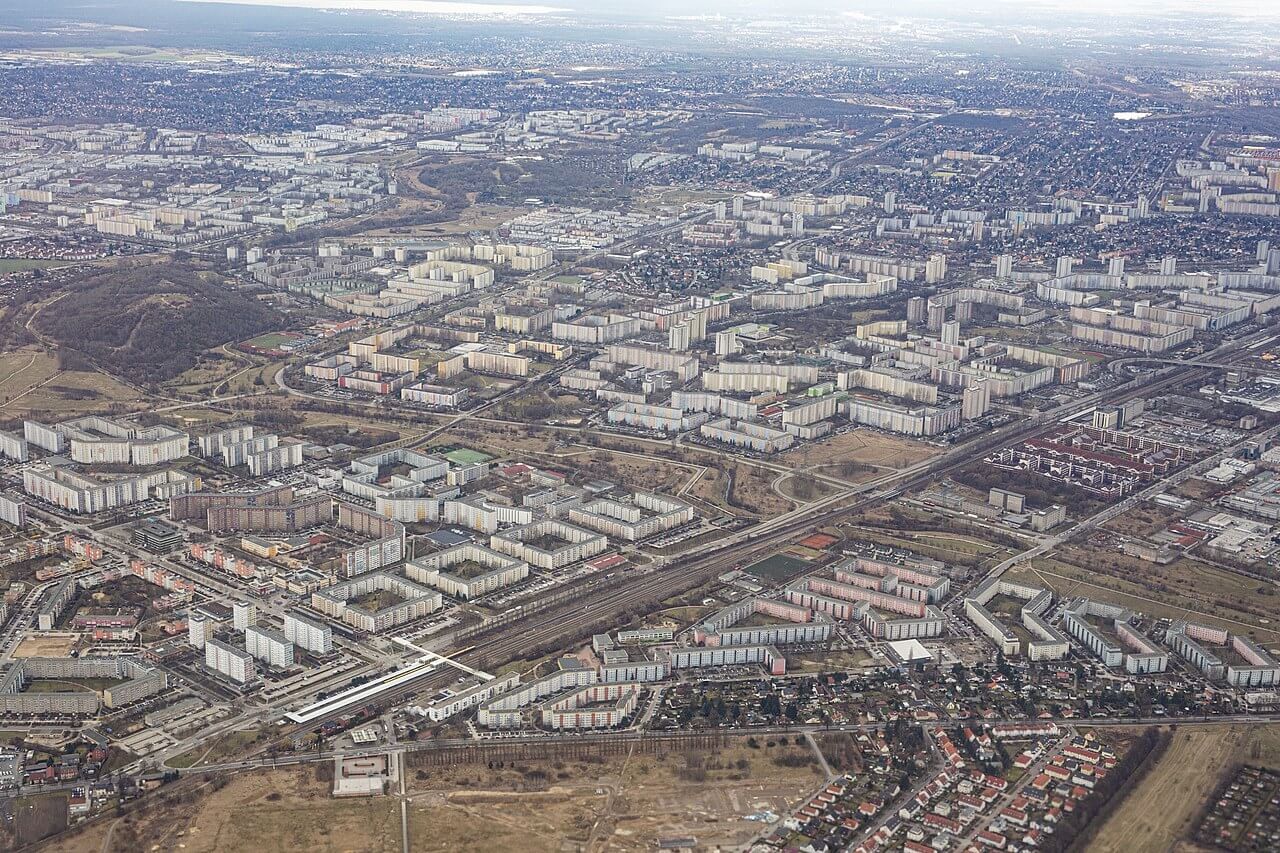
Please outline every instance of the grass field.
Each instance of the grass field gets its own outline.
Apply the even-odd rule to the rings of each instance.
[[[0,275],[34,269],[41,269],[66,265],[73,262],[62,260],[54,260],[30,258],[0,258]]]
[[[68,799],[64,793],[21,797],[14,804],[14,822],[12,827],[5,827],[15,833],[18,844],[30,844],[62,830],[68,825]]]
[[[1044,559],[1033,561],[1033,565],[1013,567],[1006,575],[1011,580],[1021,580],[1050,587],[1060,596],[1086,595],[1128,607],[1156,618],[1183,619],[1192,618],[1250,636],[1269,647],[1280,641],[1275,619],[1259,615],[1260,596],[1254,592],[1258,585],[1239,576],[1184,559],[1165,568],[1141,564],[1127,575],[1116,576],[1107,571],[1092,571],[1062,560]],[[1164,587],[1155,591],[1151,585],[1158,582]],[[1095,565],[1105,570],[1100,556]]]
[[[219,763],[238,757],[259,739],[259,732],[255,730],[233,731],[212,741],[204,743],[168,761],[169,766],[176,768],[187,768]]]
[[[462,465],[476,464],[486,462],[493,458],[485,453],[465,448],[461,448],[450,451],[444,457],[455,464]]]
[[[99,692],[109,687],[123,683],[122,679],[100,678],[80,678],[76,679],[40,679],[30,681],[24,691],[30,693],[74,692],[78,691]]]
[[[286,344],[294,342],[299,337],[295,334],[276,332],[269,332],[244,342],[244,345],[254,347],[265,349],[274,349]]]
[[[1178,728],[1168,749],[1157,764],[1109,817],[1088,849],[1102,853],[1157,853],[1183,847],[1180,843],[1193,828],[1191,823],[1230,767],[1239,761],[1280,767],[1280,724],[1248,726],[1183,726]]]
[[[132,408],[142,407],[143,402],[139,392],[107,375],[93,371],[65,371],[59,369],[57,357],[42,347],[28,346],[0,355],[0,411],[11,417],[26,415],[36,410],[66,418],[90,412],[101,412],[114,402]]]
[[[808,564],[804,561],[785,554],[775,554],[744,568],[745,572],[763,580],[771,582],[777,582],[785,579],[803,570]]]

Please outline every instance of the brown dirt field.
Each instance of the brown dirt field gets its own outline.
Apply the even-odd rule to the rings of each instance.
[[[1137,537],[1146,537],[1165,529],[1171,524],[1181,518],[1183,514],[1171,509],[1152,504],[1145,504],[1134,508],[1106,522],[1102,527],[1127,535]]]
[[[32,635],[24,638],[12,654],[16,658],[41,657],[67,657],[78,642],[76,637],[59,637],[37,636]]]
[[[752,749],[738,743],[714,755],[617,758],[601,762],[570,762],[494,770],[480,766],[411,769],[410,844],[413,850],[479,851],[516,848],[529,851],[588,850],[652,850],[656,839],[695,835],[701,849],[736,848],[748,841],[763,825],[742,819],[748,814],[767,809],[784,815],[822,781],[815,764],[787,767],[774,762],[774,757],[806,748],[794,746]]]
[[[552,853],[573,840],[583,844],[607,798],[593,786],[557,786],[546,792],[516,793],[465,791],[446,794],[434,793],[413,797],[409,810],[410,845],[413,850],[466,851],[515,850]]]
[[[1280,725],[1251,726],[1182,726],[1176,731],[1171,744],[1158,763],[1112,814],[1090,846],[1090,850],[1102,853],[1160,853],[1173,849],[1196,849],[1179,840],[1192,829],[1191,823],[1224,774],[1234,762],[1245,761],[1280,767]]]
[[[626,765],[621,787],[596,835],[597,849],[650,851],[656,839],[696,835],[700,848],[738,849],[763,828],[762,824],[744,819],[746,815],[769,809],[781,815],[793,808],[823,780],[815,764],[791,768],[774,763],[773,757],[784,751],[801,748],[752,749],[736,745],[706,759],[706,782],[690,782],[681,778],[683,759],[635,757]]]
[[[388,797],[335,800],[330,798],[331,783],[316,780],[313,767],[308,769],[238,774],[220,790],[203,799],[191,817],[182,842],[186,853],[301,851],[316,853],[320,851],[400,851],[399,807],[395,799]]]
[[[795,453],[788,454],[786,458],[794,467],[811,466],[824,466],[850,462],[887,469],[897,470],[936,456],[939,450],[926,444],[873,431],[869,429],[857,429],[810,445]]]
[[[9,417],[26,415],[34,411],[54,413],[63,418],[103,410],[112,403],[120,403],[132,408],[142,406],[144,402],[138,392],[106,375],[93,371],[59,371],[56,357],[41,349],[26,347],[0,356],[0,412]]]

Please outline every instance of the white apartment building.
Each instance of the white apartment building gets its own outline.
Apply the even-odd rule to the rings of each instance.
[[[285,636],[282,631],[250,624],[245,631],[245,649],[254,658],[263,661],[273,669],[285,669],[292,666],[294,660],[293,645]]]
[[[412,580],[434,588],[454,598],[473,599],[520,582],[530,574],[528,563],[473,543],[465,543],[405,564],[405,575]]]
[[[288,612],[284,614],[284,636],[290,642],[313,654],[329,654],[333,650],[332,628],[296,613]]]
[[[546,519],[495,534],[490,537],[490,547],[494,550],[517,558],[533,566],[550,570],[559,568],[597,555],[608,549],[608,541],[604,535],[553,519]]]
[[[253,655],[216,639],[210,639],[205,645],[205,666],[224,675],[231,680],[240,684],[248,683],[256,677],[256,668]]]

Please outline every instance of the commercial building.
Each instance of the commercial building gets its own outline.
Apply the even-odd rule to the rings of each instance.
[[[156,519],[147,519],[136,524],[132,531],[132,539],[133,543],[153,553],[159,554],[168,553],[182,546],[183,540],[182,532],[177,528]]]

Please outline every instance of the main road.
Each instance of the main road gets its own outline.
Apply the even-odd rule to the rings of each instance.
[[[532,650],[575,640],[596,624],[611,622],[679,593],[696,587],[726,570],[768,555],[800,534],[850,514],[893,500],[905,491],[916,489],[969,465],[995,449],[1033,437],[1062,419],[1095,407],[1159,393],[1175,385],[1199,380],[1216,368],[1188,363],[1100,391],[992,432],[934,458],[841,491],[747,529],[693,549],[659,569],[633,575],[622,573],[610,583],[596,585],[579,597],[534,610],[522,619],[502,621],[465,635],[465,644],[474,648],[456,655],[460,662],[490,666],[525,657]],[[400,689],[401,694],[445,686],[457,676],[448,669],[439,669]],[[1276,336],[1265,331],[1224,344],[1212,353],[1216,362],[1255,342]],[[383,697],[387,702],[397,697],[393,694]]]

